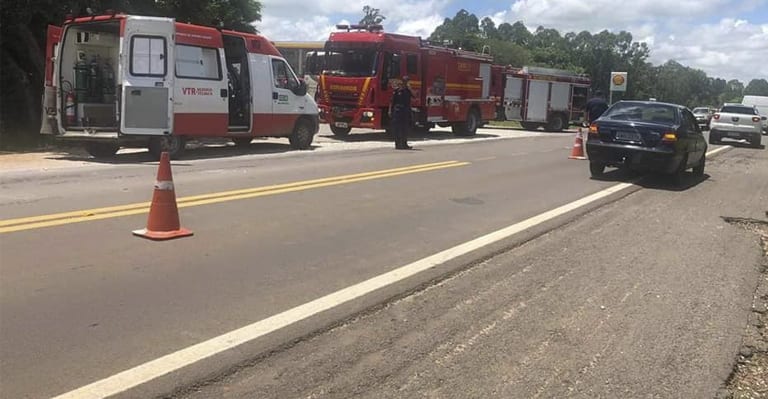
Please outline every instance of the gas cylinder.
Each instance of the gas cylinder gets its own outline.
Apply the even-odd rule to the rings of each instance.
[[[88,89],[88,83],[89,67],[87,63],[84,59],[81,59],[76,62],[74,67],[75,73],[75,79],[74,90],[77,95],[77,101],[82,102],[86,102],[86,98]]]
[[[74,93],[70,91],[71,92],[67,92],[65,99],[65,111],[67,126],[74,126],[77,120],[76,113],[76,108],[75,97]]]

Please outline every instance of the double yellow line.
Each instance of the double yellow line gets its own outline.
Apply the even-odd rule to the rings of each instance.
[[[389,177],[468,165],[470,162],[446,161],[377,171],[332,177],[275,185],[177,198],[178,208],[197,206],[292,192],[345,184]],[[60,213],[4,220],[0,220],[0,234],[47,227],[148,213],[151,202],[142,202],[130,204]]]

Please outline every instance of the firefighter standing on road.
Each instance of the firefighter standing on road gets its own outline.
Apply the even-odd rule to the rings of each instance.
[[[409,76],[403,76],[401,82],[397,83],[393,92],[392,99],[390,106],[389,112],[391,119],[391,125],[395,143],[395,148],[403,150],[408,149],[412,149],[407,142],[407,138],[408,132],[411,126],[411,102],[413,94],[408,86]]]
[[[588,124],[590,124],[600,117],[602,113],[606,111],[608,107],[607,103],[603,96],[602,91],[598,90],[595,92],[595,96],[586,103],[587,119]]]

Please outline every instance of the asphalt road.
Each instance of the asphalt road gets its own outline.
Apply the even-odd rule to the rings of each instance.
[[[182,224],[196,232],[194,237],[159,244],[132,237],[130,231],[144,226],[146,213],[92,220],[96,208],[148,201],[157,164],[139,161],[143,155],[125,154],[115,163],[78,165],[44,172],[17,170],[3,174],[0,207],[3,220],[78,210],[71,223],[6,232],[0,235],[0,393],[4,398],[45,397],[63,393],[283,311],[609,187],[628,177],[615,173],[601,181],[589,179],[585,162],[567,160],[573,135],[522,134],[513,139],[486,136],[486,140],[415,140],[418,151],[395,152],[385,142],[342,151],[236,153],[222,158],[222,150],[200,150],[173,165],[178,198],[293,183],[299,188],[181,207]],[[417,396],[445,397],[512,396],[540,391],[544,398],[571,391],[612,396],[621,391],[710,393],[728,376],[755,284],[759,254],[754,238],[723,223],[718,216],[761,216],[768,196],[768,151],[736,148],[721,155],[708,165],[709,179],[675,191],[664,179],[652,178],[627,191],[635,193],[517,249],[508,249],[585,211],[573,212],[554,222],[462,258],[447,266],[386,288],[126,393],[125,397],[147,397],[222,375],[197,393],[198,397]],[[398,295],[401,300],[371,313],[365,309]],[[462,272],[435,286],[429,281],[457,270]],[[472,269],[464,266],[494,253],[499,253]],[[307,180],[347,176],[315,186]],[[251,364],[238,373],[231,375],[233,364]],[[362,180],[361,173],[387,171]],[[280,346],[309,335],[291,347]],[[418,287],[430,288],[402,296]]]

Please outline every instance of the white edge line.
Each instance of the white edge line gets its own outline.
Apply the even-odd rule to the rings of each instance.
[[[317,314],[353,300],[377,290],[398,282],[465,254],[507,238],[513,235],[631,187],[634,183],[620,183],[572,202],[435,254],[327,295],[251,324],[177,351],[55,397],[54,399],[71,399],[102,398],[115,395],[212,356],[256,339]],[[726,146],[709,152],[705,155],[712,156],[730,147]]]

